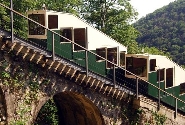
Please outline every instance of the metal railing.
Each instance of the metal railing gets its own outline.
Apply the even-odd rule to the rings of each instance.
[[[136,75],[129,71],[118,65],[113,63],[105,58],[104,58],[93,52],[89,50],[88,49],[86,44],[86,48],[82,46],[81,46],[73,41],[51,30],[35,21],[14,10],[13,9],[12,3],[11,3],[11,7],[8,7],[0,3],[0,7],[1,6],[11,11],[11,27],[12,43],[14,40],[13,25],[13,14],[17,14],[22,17],[42,27],[48,31],[50,31],[52,34],[52,59],[55,60],[55,48],[54,35],[58,35],[58,36],[63,38],[68,41],[74,45],[76,45],[82,48],[85,52],[85,62],[86,74],[88,77],[88,70],[89,72],[88,65],[88,52],[96,56],[109,63],[113,65],[113,83],[115,87],[116,85],[116,68],[119,68],[125,71],[130,74],[136,78],[136,91],[135,89],[136,95],[137,100],[139,97],[139,80],[140,80],[148,84],[157,89],[158,89],[159,93],[162,92],[175,99],[175,118],[177,115],[178,105],[178,101],[184,103],[185,105],[185,101],[182,100],[176,97],[170,93],[167,92],[160,88],[160,86],[156,86],[149,82]],[[160,93],[158,99],[158,105],[160,110]],[[12,0],[10,1],[12,2]],[[87,31],[87,28],[86,29]],[[86,35],[87,37],[87,34]]]

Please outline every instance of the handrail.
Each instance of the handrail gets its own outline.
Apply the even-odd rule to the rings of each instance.
[[[59,36],[67,40],[73,44],[74,44],[80,47],[84,50],[94,55],[99,57],[105,61],[109,62],[110,63],[116,67],[117,67],[125,71],[139,79],[149,84],[154,87],[170,96],[179,101],[185,104],[185,101],[182,100],[176,97],[170,93],[167,92],[162,89],[161,89],[158,87],[147,81],[140,77],[125,69],[104,58],[93,52],[74,42],[75,41],[70,41],[72,40],[68,39],[65,37],[55,32],[44,26],[33,20],[18,12],[6,6],[1,3],[0,2],[0,6],[1,6],[17,14],[30,21],[33,22],[38,25],[51,32],[54,34]]]

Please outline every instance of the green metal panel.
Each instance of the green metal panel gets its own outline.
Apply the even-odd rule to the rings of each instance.
[[[160,83],[160,89],[164,90],[165,92],[165,83],[166,82],[162,81]],[[162,99],[164,95],[165,97],[165,93],[161,91],[160,94],[160,95]]]
[[[174,86],[176,87],[173,87],[166,89],[166,93],[167,92],[171,94],[176,97],[180,97],[179,96],[180,89],[179,86]],[[167,95],[163,97],[162,100],[163,101],[167,103],[172,106],[175,106],[175,99],[173,97],[169,96],[166,94]]]
[[[105,76],[106,74],[106,62],[105,61],[97,62],[96,60],[96,56],[88,52],[88,62],[89,68],[92,72],[93,71],[97,73]],[[95,52],[97,51],[93,50],[91,51]]]
[[[72,59],[73,61],[81,66],[85,67],[85,51],[76,51],[72,53]]]
[[[72,59],[72,47],[71,43],[62,43],[61,45],[60,41],[60,37],[58,35],[54,35],[55,42],[54,40],[55,46],[55,54],[60,55],[60,56],[68,59]],[[48,31],[47,36],[47,49],[51,51],[52,51],[52,39],[53,35],[52,37],[52,32]],[[61,31],[58,30],[54,32],[58,33]]]
[[[165,90],[165,83],[166,82],[162,81],[160,83],[160,88],[164,90]]]
[[[149,78],[149,82],[156,86],[158,86],[157,79],[157,72],[152,72],[148,74]],[[157,98],[158,96],[158,89],[152,86],[153,85],[148,85],[148,93],[149,95]]]
[[[173,95],[178,98],[179,96],[180,91],[180,87],[178,86],[173,87],[166,89],[165,88],[165,82],[163,81],[161,82],[160,83],[160,88]],[[175,106],[175,99],[172,97],[168,95],[163,92],[160,92],[161,100],[162,101],[172,106]],[[157,79],[157,73],[155,72],[153,72],[149,74],[149,82],[156,86],[158,86]],[[152,86],[150,85],[149,84],[148,91],[149,95],[150,95],[154,97],[158,98],[158,90]],[[182,108],[184,106],[185,108],[185,104],[178,102],[178,108]],[[183,99],[181,100],[185,100],[185,96],[180,97]],[[185,109],[180,109],[183,110]]]
[[[179,101],[178,102],[178,108],[183,111],[185,112],[185,104]],[[179,95],[179,99],[183,100],[184,102],[185,100],[185,94],[181,95]]]
[[[105,61],[101,62],[97,62],[96,60],[96,56],[92,54],[89,52],[88,53],[88,66],[89,70],[105,76],[106,74]],[[85,57],[85,51],[75,51],[77,52],[73,52],[72,57],[73,55],[73,59],[72,60],[79,65],[84,67],[86,66]],[[95,52],[97,51],[92,51]]]
[[[159,82],[157,80],[157,72],[151,72],[153,73],[149,73],[149,82],[153,84],[153,85],[157,86],[155,87],[151,86],[152,85],[148,85],[148,94],[154,97],[158,98],[158,92],[159,92],[157,88],[155,88],[158,87],[159,86]],[[164,90],[165,89],[165,85],[164,81],[160,81],[160,85],[160,89]],[[164,92],[161,91],[160,93],[161,99],[164,95]]]
[[[74,60],[77,59],[75,60],[81,59],[85,59],[85,51],[76,51],[74,52],[73,53],[73,58]]]

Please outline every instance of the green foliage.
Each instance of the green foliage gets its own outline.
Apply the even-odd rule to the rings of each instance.
[[[170,53],[169,52],[165,52],[160,50],[155,47],[151,47],[140,45],[139,44],[139,49],[140,53],[146,53],[154,55],[164,55],[170,58],[171,58]]]
[[[130,6],[129,0],[120,0],[116,1],[108,0],[103,0],[99,1],[93,0],[95,1],[84,0],[84,5],[81,11],[81,14],[84,19],[88,22],[94,26],[98,29],[102,31],[106,34],[112,37],[112,38],[126,46],[128,46],[128,49],[129,53],[137,53],[137,48],[138,46],[135,40],[138,34],[138,33],[133,26],[130,25],[130,22],[134,19],[136,18],[137,12],[135,12],[131,5]]]
[[[156,122],[156,125],[164,125],[165,122],[167,118],[165,115],[159,114],[156,112],[152,112],[152,114]]]
[[[39,83],[37,82],[30,82],[29,85],[31,91],[38,91],[39,89]]]
[[[142,109],[137,109],[133,108],[133,105],[134,97],[130,97],[129,101],[130,100],[126,105],[124,101],[122,105],[121,103],[122,108],[121,106],[121,112],[122,120],[126,122],[124,124],[136,125],[139,124],[140,120],[140,116],[142,115],[143,111]]]
[[[8,72],[4,71],[2,71],[1,74],[0,78],[2,78],[3,82],[3,84],[8,86],[9,84],[10,74]]]
[[[26,102],[27,96],[23,99],[25,100],[21,100],[17,101],[17,105],[18,105],[16,108],[16,113],[15,113],[17,117],[17,119],[13,121],[10,122],[10,125],[26,125],[26,123],[28,120],[29,118],[30,120],[30,115],[26,114],[29,112],[31,112],[31,109],[30,104],[29,106]]]
[[[69,0],[71,1],[67,0],[54,0],[56,1],[52,0],[39,0],[35,5],[35,9],[41,9],[42,5],[45,4],[47,9],[50,10],[58,11],[59,12],[63,12],[72,13],[76,15],[79,15],[80,6],[82,5],[82,0]],[[34,0],[30,0],[32,1]]]
[[[53,100],[54,99],[49,99],[51,100],[47,101],[41,109],[38,115],[36,120],[35,125],[47,125],[45,124],[54,125],[58,125],[59,123],[58,115],[57,112],[57,108]]]
[[[22,73],[21,75],[22,69],[20,69],[20,67],[16,69],[17,71],[20,70],[20,72],[15,73],[17,74],[12,75],[9,70],[10,66],[8,63],[9,62],[6,62],[5,60],[1,62],[0,65],[0,69],[2,69],[2,71],[0,71],[0,78],[2,79],[3,83],[3,84],[8,86],[12,89],[18,89],[18,88],[23,86],[23,84],[20,80],[21,77],[22,79]],[[19,82],[18,80],[19,78]]]
[[[10,78],[10,74],[7,72],[3,71],[2,73],[1,71],[1,76],[2,78],[6,78],[9,79]]]
[[[50,83],[50,80],[46,79],[45,78],[42,82],[43,86],[44,84],[47,85]]]
[[[185,21],[185,16],[184,12],[185,10],[184,5],[185,7],[185,1],[183,0],[175,0],[177,1],[171,3],[167,6],[165,6],[161,8],[141,19],[132,25],[140,32],[140,36],[136,40],[141,44],[147,45],[147,46],[151,47],[155,47],[164,52],[168,52],[171,56],[174,61],[181,65],[185,65],[185,48],[184,44],[185,34],[185,24],[184,19]]]

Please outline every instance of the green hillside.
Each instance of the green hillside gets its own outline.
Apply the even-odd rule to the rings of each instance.
[[[140,31],[140,35],[137,39],[138,43],[146,45],[150,47],[155,47],[165,52],[169,52],[173,60],[174,61],[181,65],[185,65],[185,0],[177,0],[174,2],[170,3],[170,4],[159,9],[143,18],[142,18],[135,23],[133,24],[136,29]]]

